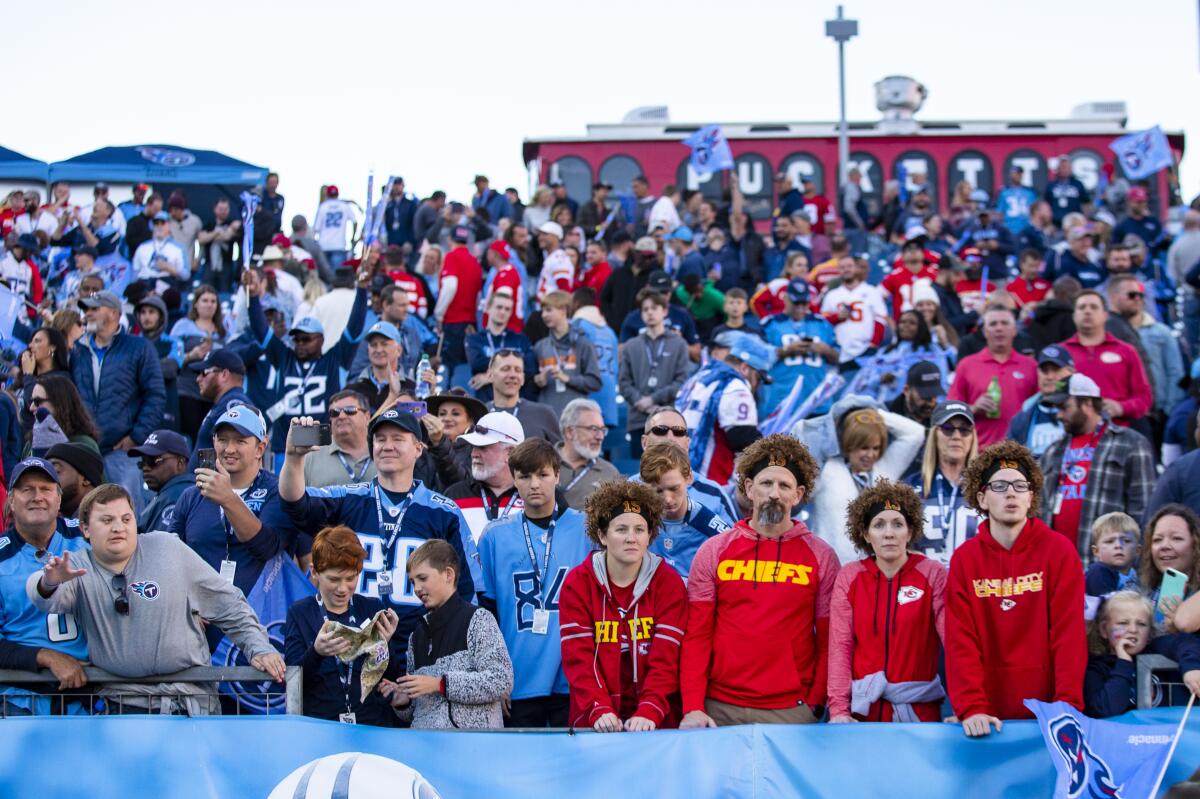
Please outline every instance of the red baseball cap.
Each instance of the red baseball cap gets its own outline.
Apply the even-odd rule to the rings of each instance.
[[[501,240],[495,240],[488,247],[488,251],[493,251],[497,253],[507,261],[510,257],[510,252],[507,243]]]
[[[327,196],[332,197],[339,197],[339,190],[337,186],[331,184],[326,187],[326,192]]]
[[[964,247],[960,252],[960,257],[965,261],[978,261],[982,260],[982,255],[979,249],[974,247]]]
[[[1127,195],[1127,199],[1131,201],[1144,201],[1148,200],[1148,195],[1146,190],[1139,186],[1135,186],[1130,188]]]
[[[292,243],[286,235],[281,233],[276,233],[271,240],[271,244],[284,249],[291,249]]]

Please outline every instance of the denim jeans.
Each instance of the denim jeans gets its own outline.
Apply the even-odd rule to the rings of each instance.
[[[331,251],[323,251],[329,263],[331,271],[336,271],[348,259],[348,252],[344,250],[335,250]]]
[[[1184,300],[1183,313],[1184,335],[1189,357],[1194,359],[1200,356],[1197,347],[1200,342],[1200,297],[1193,293],[1187,295]]]
[[[118,483],[128,490],[134,501],[135,516],[139,515],[145,506],[143,475],[141,471],[139,459],[131,457],[123,450],[113,450],[104,456],[106,478],[111,482]]]

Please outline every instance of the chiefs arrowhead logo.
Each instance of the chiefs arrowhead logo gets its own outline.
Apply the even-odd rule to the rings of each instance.
[[[1006,598],[1001,601],[1000,606],[1003,611],[1007,611],[1015,607],[1015,601],[1008,598]]]

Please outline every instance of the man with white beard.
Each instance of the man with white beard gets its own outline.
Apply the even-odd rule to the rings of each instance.
[[[523,504],[517,492],[508,462],[509,452],[526,439],[519,419],[504,411],[494,411],[484,415],[461,439],[471,445],[471,477],[450,486],[444,493],[456,503],[468,525],[473,542],[477,543],[484,529],[489,523],[522,509]]]
[[[605,425],[600,407],[594,400],[578,398],[568,403],[560,417],[560,426],[565,440],[555,448],[563,462],[559,475],[559,485],[571,508],[583,510],[587,499],[603,482],[621,478],[620,474],[614,465],[600,456],[608,429]]]

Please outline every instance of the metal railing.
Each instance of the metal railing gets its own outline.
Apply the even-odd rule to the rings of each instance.
[[[126,684],[149,685],[171,683],[273,682],[269,675],[250,666],[222,667],[203,666],[190,668],[171,674],[134,678],[122,677],[93,666],[84,666],[83,670],[88,679],[87,686],[102,686],[110,684]],[[301,666],[288,666],[283,692],[287,714],[300,715],[303,711],[303,676]],[[36,672],[0,669],[0,686],[57,684],[60,680],[45,668]],[[166,698],[165,694],[123,694],[118,698],[85,689],[62,693],[40,692],[31,695],[43,698],[71,700],[96,699],[115,699],[119,704],[122,699],[151,699]],[[263,692],[263,696],[278,696],[280,692]],[[0,704],[6,700],[6,695],[0,695]],[[14,695],[10,698],[18,698],[23,695]],[[189,696],[178,696],[185,700]]]
[[[1154,707],[1156,687],[1153,677],[1156,672],[1178,671],[1178,663],[1162,655],[1152,654],[1141,654],[1136,659],[1136,696],[1138,709],[1146,709]],[[1158,687],[1169,691],[1170,686],[1181,685],[1183,683],[1163,683],[1159,682]]]

